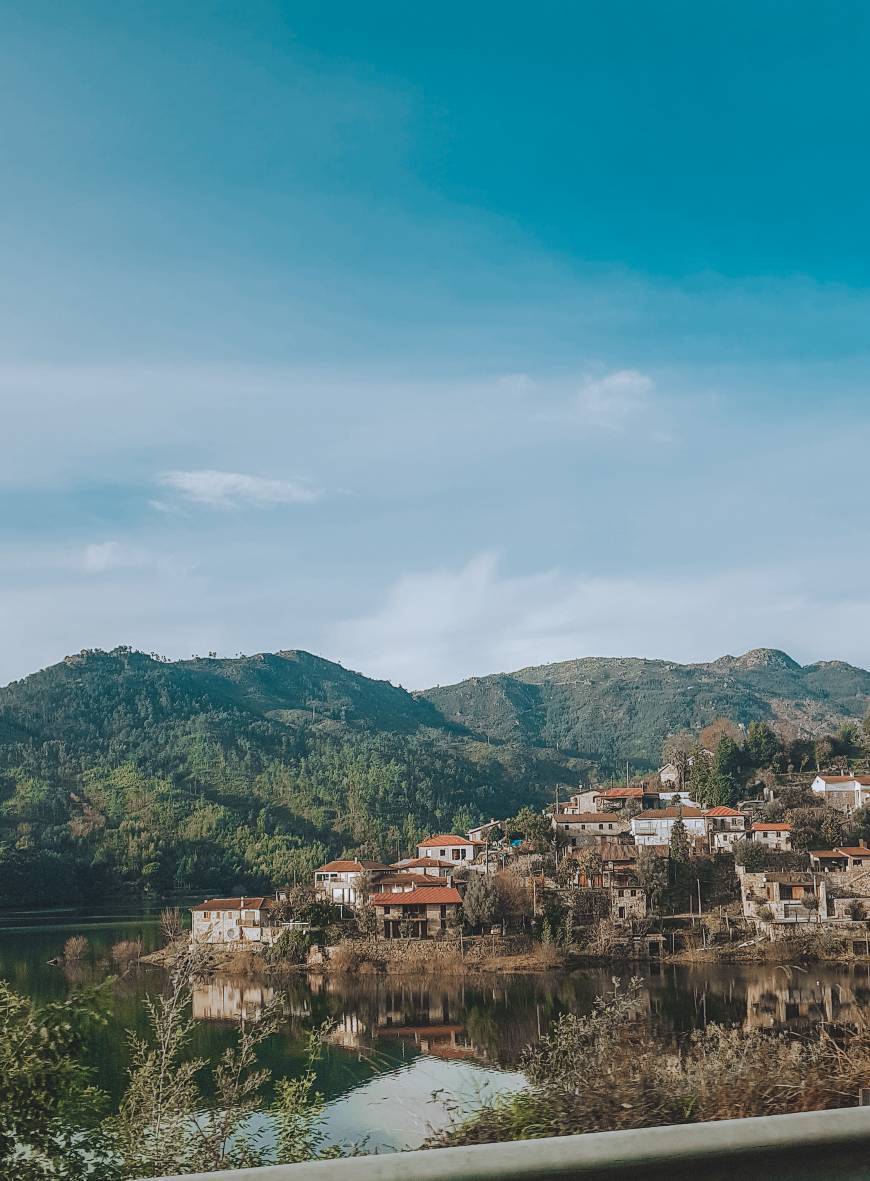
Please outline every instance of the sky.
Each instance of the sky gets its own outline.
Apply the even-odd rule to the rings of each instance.
[[[82,649],[126,644],[173,658],[302,648],[411,689],[581,655],[632,655],[696,662],[761,646],[782,648],[802,662],[838,659],[870,667],[870,556],[867,545],[867,445],[870,432],[870,110],[870,11],[864,3],[681,2],[406,4],[32,0],[0,8],[0,684]]]

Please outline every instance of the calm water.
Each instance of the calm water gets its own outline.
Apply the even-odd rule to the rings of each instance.
[[[370,1149],[417,1145],[456,1110],[471,1111],[485,1096],[523,1085],[517,1070],[522,1047],[535,1040],[562,1011],[587,1012],[595,997],[612,989],[610,970],[587,970],[557,976],[480,979],[300,978],[280,987],[287,1015],[285,1026],[264,1048],[263,1058],[276,1077],[295,1074],[301,1066],[303,1031],[328,1019],[335,1027],[319,1070],[319,1085],[329,1101],[326,1124],[331,1139],[355,1143],[366,1139]],[[807,1029],[822,1020],[849,1022],[870,1006],[870,981],[865,964],[836,968],[644,968],[643,1014],[664,1042],[713,1021],[750,1027]],[[19,991],[42,1001],[61,998],[77,985],[102,977],[112,944],[121,939],[141,938],[147,951],[159,945],[158,910],[116,913],[107,907],[100,915],[6,915],[0,918],[0,975]],[[142,968],[114,985],[110,1019],[90,1051],[102,1087],[117,1099],[123,1089],[127,1059],[125,1031],[147,1031],[143,1000],[165,986],[162,971]],[[201,987],[194,996],[195,1036],[192,1053],[214,1059],[231,1041],[241,1012],[253,1015],[273,993],[268,983],[229,977]],[[86,934],[93,948],[93,958],[73,971],[48,964],[72,934]]]

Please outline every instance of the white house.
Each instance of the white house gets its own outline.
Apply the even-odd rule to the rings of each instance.
[[[577,846],[579,837],[595,837],[612,841],[617,834],[627,832],[629,828],[629,822],[618,813],[612,812],[580,812],[572,814],[555,813],[552,820],[554,829],[563,832],[572,846]]]
[[[722,850],[730,851],[735,843],[746,837],[747,819],[745,815],[736,809],[722,805],[705,810],[711,852]]]
[[[707,829],[704,813],[696,808],[670,808],[648,809],[637,814],[631,820],[631,832],[637,845],[668,845],[670,841],[674,825],[678,819],[682,820],[691,844],[695,837],[705,838]]]
[[[271,897],[245,897],[209,899],[191,908],[192,916],[191,941],[198,943],[221,944],[244,943],[274,943],[284,929],[272,920],[271,910],[276,905]]]
[[[388,865],[379,862],[350,859],[341,859],[324,864],[315,871],[314,884],[316,893],[339,905],[356,906],[361,884],[371,882],[390,870]]]
[[[791,840],[792,829],[788,823],[773,823],[755,822],[749,830],[748,839],[772,849],[779,851],[790,851],[792,847]]]
[[[660,784],[663,788],[679,788],[679,784],[680,776],[678,767],[672,761],[659,768],[657,773]]]
[[[475,844],[485,844],[492,840],[492,834],[494,830],[502,829],[506,822],[494,819],[489,820],[491,821],[479,825],[469,830],[467,834],[469,840]]]
[[[432,858],[438,860],[454,862],[473,861],[480,844],[476,842],[457,835],[442,834],[426,838],[417,846],[417,856],[421,858]]]

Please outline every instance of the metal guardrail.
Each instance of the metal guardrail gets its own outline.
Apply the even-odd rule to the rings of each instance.
[[[603,1178],[607,1181],[738,1181],[870,1181],[870,1106],[845,1109],[530,1140],[516,1142],[344,1158],[336,1160],[189,1175],[183,1181],[542,1181]],[[161,1178],[154,1181],[182,1181],[178,1178]]]

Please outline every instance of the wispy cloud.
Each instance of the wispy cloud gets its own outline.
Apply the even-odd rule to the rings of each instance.
[[[163,473],[159,478],[159,483],[195,503],[216,508],[231,508],[246,505],[260,507],[314,502],[322,494],[305,481],[267,478],[237,473],[206,469],[202,470],[176,470]]]
[[[648,410],[652,404],[653,378],[635,369],[621,369],[601,377],[586,379],[577,395],[575,403],[576,411],[583,425],[589,428],[613,432],[622,430],[639,414]]]
[[[116,541],[109,541],[90,544],[85,547],[83,558],[83,566],[86,572],[96,574],[118,569],[143,567],[153,564],[153,557],[145,550]]]

